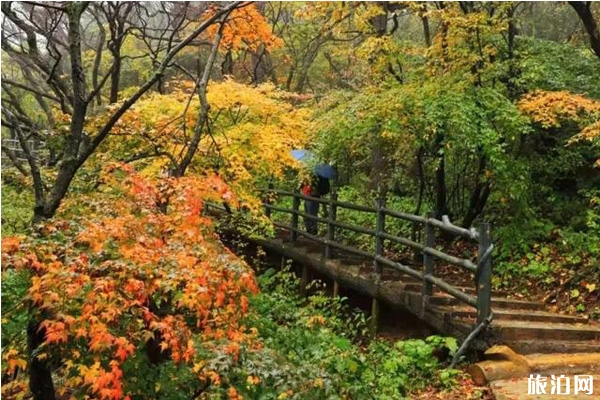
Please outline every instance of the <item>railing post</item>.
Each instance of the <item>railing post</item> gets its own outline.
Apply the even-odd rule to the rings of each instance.
[[[329,201],[329,211],[327,221],[327,240],[325,250],[325,258],[328,259],[332,258],[332,247],[329,243],[335,240],[335,227],[334,222],[336,221],[337,207],[336,203],[337,199],[337,193],[331,193]]]
[[[478,266],[476,275],[477,295],[477,324],[481,323],[487,319],[491,312],[491,284],[492,272],[491,249],[492,244],[491,237],[491,225],[488,223],[481,223],[479,229],[478,252]]]
[[[374,264],[375,270],[375,283],[377,287],[380,284],[383,267],[377,260],[377,256],[383,256],[384,252],[384,238],[380,235],[385,232],[385,215],[383,211],[385,203],[385,199],[381,197],[377,199],[376,204],[377,211],[376,218],[375,252]],[[374,336],[378,330],[380,311],[379,300],[375,297],[372,299],[371,318],[371,332]]]
[[[292,216],[291,225],[293,229],[291,232],[291,236],[290,237],[292,242],[296,241],[298,236],[297,232],[295,231],[298,229],[298,225],[299,215],[298,215],[300,204],[300,198],[295,193],[293,196],[293,209]]]
[[[382,256],[384,251],[384,240],[381,234],[385,232],[385,215],[382,210],[383,210],[385,203],[385,199],[381,198],[377,198],[377,203],[376,229],[375,246],[375,252],[376,256]],[[382,271],[382,267],[376,258],[374,264],[375,268],[375,272],[380,275]]]
[[[435,244],[435,227],[428,222],[426,222],[424,232],[424,244],[426,248],[434,248]],[[423,276],[432,276],[434,271],[434,259],[432,255],[428,254],[424,250],[423,255]],[[422,285],[422,291],[423,301],[421,313],[424,314],[426,306],[429,300],[429,298],[433,293],[433,285],[429,282],[425,280]],[[435,212],[427,212],[427,219],[435,218]]]

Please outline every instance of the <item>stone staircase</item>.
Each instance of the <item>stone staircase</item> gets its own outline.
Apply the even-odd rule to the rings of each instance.
[[[582,317],[566,315],[547,311],[545,305],[539,302],[518,300],[492,296],[492,310],[494,314],[494,318],[490,328],[489,336],[490,344],[500,344],[505,345],[522,354],[562,352],[600,352],[600,325]],[[438,290],[434,290],[434,294],[430,299],[430,307],[432,312],[444,315],[447,319],[472,325],[476,320],[476,311],[458,300]],[[411,278],[405,278],[405,290],[420,295],[422,283]],[[466,293],[474,294],[474,288],[459,288]]]
[[[423,310],[422,282],[390,268],[384,268],[380,283],[376,283],[372,262],[359,257],[337,254],[335,260],[323,260],[323,248],[319,244],[300,239],[292,245],[282,240],[277,242],[284,246],[303,261],[308,261],[322,273],[337,281],[347,279],[354,289],[369,295],[377,295],[382,301],[403,307],[417,316],[443,334],[464,337],[474,328],[476,321],[476,310],[434,287],[434,292]],[[498,345],[506,345],[518,353],[524,354],[543,353],[600,353],[600,325],[578,316],[573,316],[547,311],[545,305],[539,302],[510,299],[495,293],[492,297],[492,309],[494,317],[486,335],[486,341],[489,346]],[[475,294],[475,287],[456,287],[468,294]]]
[[[484,361],[470,365],[468,370],[478,384],[489,384],[498,400],[510,400],[527,397],[527,378],[532,374],[539,374],[547,377],[564,374],[573,378],[576,374],[595,375],[598,382],[600,371],[600,325],[585,318],[548,311],[543,303],[513,299],[493,292],[492,297],[492,310],[494,318],[476,347],[487,350],[484,355]],[[432,296],[425,302],[422,293],[422,282],[391,268],[384,268],[381,276],[377,277],[374,271],[372,261],[343,253],[336,254],[334,259],[324,259],[323,247],[316,243],[300,240],[293,244],[282,238],[267,240],[258,240],[257,244],[287,259],[291,259],[301,265],[308,266],[332,279],[339,284],[390,304],[404,308],[441,334],[456,337],[462,340],[476,327],[476,309],[434,287]],[[466,293],[475,295],[475,288],[454,286]],[[589,398],[600,398],[599,384],[593,394]],[[534,400],[547,398],[532,396]],[[578,399],[585,397],[576,396],[569,398]]]

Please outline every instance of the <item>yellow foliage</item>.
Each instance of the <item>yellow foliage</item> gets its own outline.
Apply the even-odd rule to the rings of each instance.
[[[300,96],[278,90],[273,84],[265,84],[254,87],[228,79],[221,82],[213,82],[208,85],[207,99],[210,106],[209,117],[209,129],[204,125],[196,155],[190,167],[190,173],[216,172],[232,186],[242,201],[259,206],[257,199],[249,194],[256,179],[282,176],[287,168],[300,166],[291,155],[291,150],[305,147],[309,137],[310,111],[295,104],[305,100]],[[113,130],[111,138],[105,143],[102,151],[95,155],[95,163],[105,164],[116,157],[126,159],[142,153],[155,154],[160,151],[162,156],[142,159],[136,165],[142,176],[155,178],[171,166],[171,158],[178,159],[187,148],[196,127],[200,106],[194,82],[180,81],[170,85],[171,94],[152,93],[141,100],[125,114]],[[102,115],[88,120],[86,129],[92,130],[101,125],[106,117]]]
[[[592,120],[597,120],[587,127],[585,136],[590,139],[598,135],[598,122],[600,119],[600,101],[599,101],[565,91],[550,92],[544,91],[535,91],[526,95],[519,101],[518,106],[521,111],[526,114],[534,121],[541,124],[543,128],[555,127],[559,127],[561,121],[571,120],[580,124],[585,125]]]
[[[443,9],[432,9],[426,12],[420,11],[418,13],[440,22],[440,34],[435,35],[432,45],[429,50],[428,75],[435,75],[447,74],[449,72],[464,72],[466,78],[473,80],[478,78],[472,72],[472,68],[476,65],[479,75],[489,69],[497,68],[497,64],[493,62],[494,56],[498,51],[498,41],[493,39],[498,37],[508,29],[507,5],[499,5],[494,16],[490,16],[486,10],[474,10],[465,14],[460,8],[458,3],[448,2]]]
[[[519,101],[518,106],[521,111],[528,116],[535,122],[540,123],[542,127],[546,128],[555,127],[561,127],[561,122],[568,121],[572,121],[578,124],[581,130],[569,140],[568,145],[580,141],[588,141],[596,144],[600,144],[600,101],[565,91],[550,92],[544,91],[536,91],[526,95]],[[600,167],[600,159],[596,161],[595,165]]]

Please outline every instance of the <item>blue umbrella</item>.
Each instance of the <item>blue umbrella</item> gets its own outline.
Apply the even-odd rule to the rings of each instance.
[[[302,162],[306,164],[314,164],[316,161],[316,157],[314,153],[308,150],[302,149],[291,150],[292,157],[297,160]],[[317,175],[327,179],[333,179],[336,177],[336,173],[335,168],[331,166],[326,164],[316,164],[313,169],[313,172]]]
[[[335,168],[330,165],[324,164],[319,164],[314,167],[314,173],[324,178],[329,179],[334,179],[336,176],[336,172]]]
[[[292,157],[297,160],[305,163],[312,162],[315,160],[315,154],[312,152],[307,150],[301,149],[291,150]]]

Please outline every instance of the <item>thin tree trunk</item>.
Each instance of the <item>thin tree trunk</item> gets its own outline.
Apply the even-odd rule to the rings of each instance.
[[[419,180],[419,190],[418,194],[417,203],[414,213],[416,215],[420,215],[422,206],[423,198],[425,190],[425,178],[423,161],[423,157],[425,153],[425,149],[422,145],[418,151],[416,160],[417,164]],[[413,223],[411,229],[411,241],[417,242],[418,240],[417,235],[419,227],[417,224]],[[416,251],[413,254],[413,259],[416,263],[421,254],[420,252]]]
[[[98,43],[96,47],[96,52],[94,60],[92,76],[92,84],[93,88],[98,87],[99,81],[98,83],[100,64],[101,66],[102,52],[106,39],[106,32],[101,20],[94,12],[93,14],[95,19],[99,30]],[[102,103],[101,91],[99,91],[96,97],[96,103],[99,107]]]
[[[184,175],[192,160],[196,152],[201,139],[203,128],[208,122],[208,115],[210,107],[206,95],[206,91],[208,83],[222,36],[222,32],[225,24],[222,22],[215,36],[212,48],[204,69],[202,77],[197,88],[200,101],[200,109],[197,122],[194,131],[192,139],[190,144],[186,151],[186,153],[173,175],[180,177]],[[228,13],[224,18],[224,20],[228,17]]]
[[[587,2],[568,2],[575,11],[579,17],[585,28],[588,35],[590,41],[590,45],[595,54],[600,58],[600,32],[597,21],[595,19],[591,9],[592,4],[591,0]]]
[[[27,329],[27,346],[29,357],[28,363],[29,381],[29,387],[34,399],[35,400],[55,400],[55,392],[50,369],[45,360],[40,360],[36,354],[39,347],[43,344],[45,337],[45,329],[40,328],[39,321],[33,320],[29,322]]]
[[[471,226],[475,219],[480,215],[484,208],[491,191],[491,187],[490,183],[484,181],[484,177],[487,163],[486,156],[482,155],[480,158],[477,176],[477,183],[471,197],[468,211],[463,220],[462,225],[467,228]]]
[[[422,202],[424,194],[425,188],[425,181],[423,161],[423,157],[425,150],[423,146],[421,146],[418,151],[417,156],[417,163],[419,178],[419,190],[418,194],[417,203],[414,213],[416,215],[420,215],[421,213]]]
[[[441,155],[439,158],[439,163],[438,167],[436,171],[436,208],[437,216],[440,217],[448,214],[447,203],[447,191],[445,179],[445,156]]]
[[[429,21],[428,16],[424,15],[421,17],[423,28],[423,30],[425,42],[427,47],[431,47],[432,43],[430,29]],[[426,12],[426,6],[423,6],[425,10]]]
[[[109,99],[109,103],[113,104],[118,101],[119,87],[121,70],[121,66],[122,62],[120,52],[120,44],[118,50],[111,51],[114,59],[113,64],[113,69],[111,73],[111,83]]]
[[[375,192],[378,198],[385,198],[387,190],[385,180],[384,181],[386,168],[385,161],[385,157],[382,140],[380,134],[380,127],[376,126],[372,131],[371,138],[371,164],[369,180],[369,189],[373,192]]]

